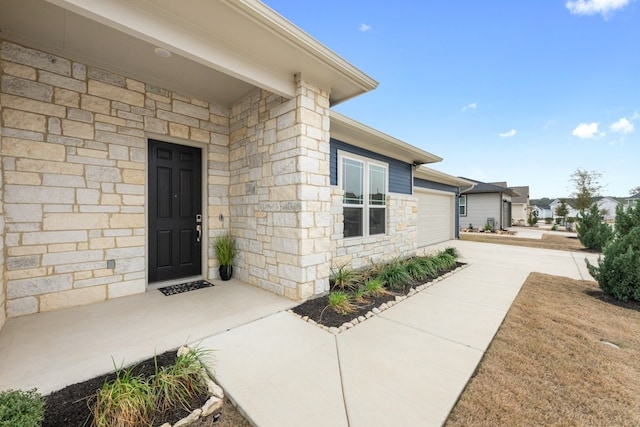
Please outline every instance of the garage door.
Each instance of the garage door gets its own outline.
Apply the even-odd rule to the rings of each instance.
[[[418,247],[425,246],[449,240],[454,238],[454,227],[455,213],[454,204],[455,198],[453,194],[447,193],[426,192],[416,189],[415,194],[418,199],[418,226],[417,241]]]

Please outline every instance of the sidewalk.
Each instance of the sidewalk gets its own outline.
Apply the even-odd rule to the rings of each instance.
[[[216,283],[215,287],[169,297],[152,292],[97,304],[9,320],[0,333],[0,389],[37,387],[44,393],[110,370],[112,361],[131,363],[188,342],[214,350],[216,379],[249,419],[257,426],[438,426],[444,422],[489,345],[528,274],[534,271],[588,280],[583,254],[463,241],[450,241],[428,249],[452,246],[459,248],[468,267],[374,317],[338,335],[333,335],[286,312],[293,302],[241,283]],[[592,263],[598,256],[588,255]]]
[[[335,336],[284,312],[209,338],[202,344],[216,351],[217,379],[253,423],[259,426],[370,426],[383,425],[406,426],[438,426],[444,422],[503,320],[510,306],[530,272],[535,271],[581,279],[588,278],[582,254],[460,241],[452,241],[440,246],[456,246],[470,266],[373,318]]]

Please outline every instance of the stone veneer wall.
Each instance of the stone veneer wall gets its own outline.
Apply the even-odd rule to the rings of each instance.
[[[358,238],[344,238],[343,229],[343,190],[335,186],[332,189],[332,202],[331,212],[333,217],[332,250],[332,268],[337,268],[346,264],[355,270],[369,265],[373,262],[383,262],[398,258],[406,258],[416,255],[417,245],[417,198],[409,195],[390,193],[387,198],[387,234]]]
[[[314,87],[298,76],[296,80],[297,90],[295,98],[286,99],[258,89],[232,107],[230,121],[230,159],[231,181],[230,185],[231,233],[239,238],[240,253],[238,277],[242,280],[295,300],[304,299],[327,290],[330,271],[331,198],[329,182],[329,93]]]
[[[178,95],[167,90],[66,59],[0,40],[0,65],[2,69],[0,98],[2,129],[0,152],[2,157],[2,219],[4,262],[0,302],[9,317],[95,302],[146,291],[146,216],[145,205],[146,192],[147,135],[167,136],[168,141],[188,141],[203,148],[208,161],[208,236],[213,236],[227,224],[217,221],[220,212],[228,218],[229,151],[229,109]],[[116,260],[116,267],[110,270],[105,262],[110,259]],[[210,259],[207,264],[211,267],[215,261]]]

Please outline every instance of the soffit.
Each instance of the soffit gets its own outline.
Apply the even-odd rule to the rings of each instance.
[[[232,104],[256,86],[286,97],[295,95],[294,75],[301,74],[305,80],[331,92],[331,103],[338,103],[376,87],[376,82],[257,0],[190,0],[177,2],[173,0],[0,0],[0,34],[2,38],[173,90],[178,93],[224,105]],[[158,46],[172,53],[171,58],[161,58],[153,52]]]
[[[418,148],[405,142],[390,136],[354,120],[334,111],[331,111],[330,133],[332,138],[339,140],[343,142],[411,164],[417,165],[438,162],[442,161],[442,158]]]

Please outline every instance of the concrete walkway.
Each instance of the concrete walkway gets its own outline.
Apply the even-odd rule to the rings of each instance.
[[[216,351],[218,381],[239,404],[249,419],[258,426],[304,425],[309,426],[439,426],[445,421],[502,322],[510,306],[530,272],[536,271],[579,279],[588,278],[582,254],[460,241],[446,243],[459,249],[470,266],[373,318],[335,336],[284,312],[206,339],[202,344]]]
[[[447,246],[458,247],[469,267],[339,335],[333,335],[286,312],[292,302],[240,283],[219,284],[215,287],[170,297],[150,293],[88,306],[10,320],[0,332],[0,389],[37,387],[44,393],[109,370],[112,355],[117,362],[131,363],[188,341],[215,351],[215,368],[217,380],[250,420],[257,426],[370,426],[383,425],[406,426],[437,426],[443,423],[476,368],[528,274],[534,271],[588,280],[583,254],[461,241],[453,241],[427,249],[434,250]],[[598,257],[587,255],[593,262]]]

